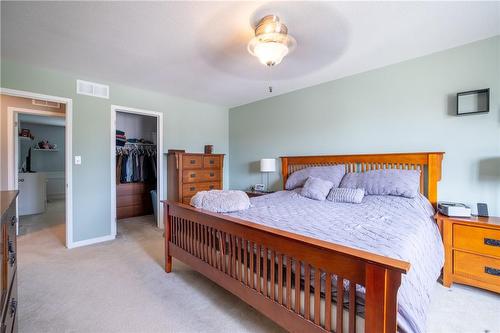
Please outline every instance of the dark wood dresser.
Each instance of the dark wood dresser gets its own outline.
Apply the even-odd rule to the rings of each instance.
[[[178,151],[168,152],[168,180],[168,200],[189,204],[191,197],[200,191],[216,189],[223,189],[223,166],[224,154],[213,154],[187,153]]]
[[[2,288],[1,299],[2,309],[1,333],[8,332],[17,332],[17,316],[16,316],[18,300],[17,293],[17,278],[16,274],[17,262],[17,255],[16,222],[17,224],[16,213],[16,203],[17,191],[0,191],[1,230],[2,234],[0,238],[1,242],[0,246],[2,258],[1,270]]]
[[[155,188],[155,184],[150,184],[143,182],[138,182],[136,183],[128,183],[118,184],[116,188],[116,193],[117,219],[121,219],[152,214],[153,214],[153,209],[150,191]]]

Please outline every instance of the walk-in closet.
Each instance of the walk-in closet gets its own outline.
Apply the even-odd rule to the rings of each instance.
[[[157,127],[157,117],[117,111],[116,117],[116,220],[126,219],[134,217],[143,216],[149,221],[149,215],[151,223],[156,225],[156,207],[158,168]]]

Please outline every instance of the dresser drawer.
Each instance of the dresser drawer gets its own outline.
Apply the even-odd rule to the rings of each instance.
[[[467,250],[481,254],[495,256],[500,258],[500,230],[461,225],[456,223],[453,227],[453,244],[454,248]]]
[[[183,197],[182,203],[189,205],[191,200],[192,196],[187,196]]]
[[[16,326],[15,324],[17,312],[18,299],[17,292],[17,280],[15,279],[13,283],[10,291],[9,296],[5,305],[4,311],[2,319],[3,324],[2,327],[2,331],[9,332],[13,332],[13,330]]]
[[[500,284],[500,259],[493,258],[454,250],[454,263],[453,268],[455,274],[468,278],[494,284]]]
[[[216,170],[185,170],[182,175],[184,184],[185,183],[202,182],[219,181],[220,179],[220,171]]]
[[[5,245],[6,251],[7,283],[7,290],[11,284],[16,270],[17,264],[17,250],[16,237],[14,232],[14,236],[8,233],[8,227],[3,231],[7,233],[6,239],[8,240]]]
[[[203,167],[205,168],[216,169],[220,169],[220,161],[221,161],[220,157],[216,156],[204,156],[203,159]]]
[[[219,182],[204,182],[200,183],[191,183],[183,184],[183,191],[182,189],[183,196],[191,196],[195,194],[200,191],[206,191],[210,190],[221,189],[221,186]]]
[[[199,155],[183,155],[182,158],[182,164],[184,169],[195,169],[202,168],[203,164],[203,157]]]

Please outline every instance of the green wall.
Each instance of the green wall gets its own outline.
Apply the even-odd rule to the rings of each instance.
[[[489,39],[337,80],[234,108],[229,111],[230,175],[230,188],[243,189],[255,183],[262,182],[257,161],[262,158],[275,158],[285,155],[298,155],[385,152],[445,151],[443,177],[439,187],[439,199],[472,203],[488,202],[491,213],[500,213],[500,36]],[[460,117],[455,116],[455,93],[480,88],[491,88],[490,112],[486,114]],[[280,173],[272,174],[273,185],[276,190],[281,187]]]
[[[2,60],[1,67],[1,87],[57,96],[71,98],[73,102],[73,155],[82,155],[82,165],[73,165],[73,216],[74,242],[109,235],[111,215],[110,206],[110,184],[112,175],[110,169],[110,118],[111,104],[164,112],[164,152],[171,148],[181,149],[202,153],[204,144],[213,144],[215,152],[228,154],[228,108],[205,104],[167,95],[96,80],[100,83],[110,84],[110,99],[103,99],[76,94],[76,79],[95,81],[94,78],[74,75],[38,68]],[[1,148],[2,165],[5,160],[6,148],[2,143]],[[228,170],[226,166],[224,180],[228,185]],[[1,141],[5,142],[5,129],[2,129]],[[6,183],[2,174],[2,188],[6,188]],[[7,118],[2,114],[2,124]]]

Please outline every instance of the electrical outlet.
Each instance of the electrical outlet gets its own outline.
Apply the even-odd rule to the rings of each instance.
[[[75,163],[75,165],[81,165],[82,162],[81,157],[82,156],[76,156],[74,157]]]

